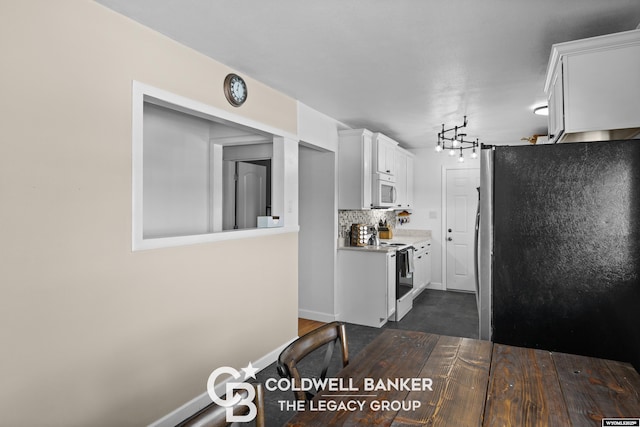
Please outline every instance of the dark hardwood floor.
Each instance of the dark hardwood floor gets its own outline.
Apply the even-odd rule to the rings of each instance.
[[[475,294],[429,290],[425,290],[414,302],[413,309],[399,322],[389,322],[383,327],[419,331],[461,337],[478,338],[479,322]],[[265,391],[265,412],[268,427],[276,427],[283,426],[296,412],[281,407],[282,402],[290,402],[294,400],[293,392],[276,391]],[[347,336],[350,360],[383,330],[382,329],[350,324],[347,324]],[[300,367],[301,373],[307,377],[319,376],[318,367],[322,365],[324,350],[310,354],[303,362]],[[279,378],[274,363],[263,370],[257,375],[257,381],[264,383],[269,378]],[[299,336],[323,323],[300,318],[299,323]],[[341,366],[339,352],[334,353],[328,376],[333,375],[340,370]]]

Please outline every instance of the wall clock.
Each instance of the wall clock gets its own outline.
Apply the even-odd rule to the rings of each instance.
[[[227,75],[224,81],[224,92],[227,99],[232,106],[239,107],[246,101],[248,92],[247,87],[245,81],[241,77],[237,75],[232,73],[232,74]]]

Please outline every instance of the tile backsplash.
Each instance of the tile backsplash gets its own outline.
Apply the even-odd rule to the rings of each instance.
[[[396,216],[395,211],[391,211],[376,209],[370,210],[339,210],[339,218],[338,237],[341,238],[347,237],[347,234],[353,223],[366,224],[370,225],[377,224],[382,218],[383,222],[386,218],[387,223],[392,229],[395,228],[396,222]]]

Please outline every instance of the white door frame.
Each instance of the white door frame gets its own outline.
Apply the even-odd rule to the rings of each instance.
[[[479,173],[479,164],[477,168],[473,167],[458,167],[442,165],[441,174],[441,204],[442,208],[441,223],[441,262],[442,290],[447,290],[447,246],[446,242],[447,236],[447,205],[446,201],[447,195],[447,171],[452,170],[478,170]]]

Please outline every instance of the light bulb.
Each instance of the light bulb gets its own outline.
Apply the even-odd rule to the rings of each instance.
[[[455,156],[456,153],[454,149],[451,149],[449,152],[449,156]]]
[[[441,152],[442,151],[442,147],[439,143],[435,148],[436,153],[437,152]]]
[[[457,139],[454,139],[452,142],[453,147],[458,147],[460,143],[459,142]]]
[[[474,149],[471,155],[471,158],[476,159],[478,156],[476,150]]]
[[[463,153],[461,153],[458,159],[458,162],[462,163],[463,161],[464,163],[464,158],[462,154]]]

